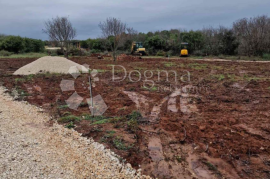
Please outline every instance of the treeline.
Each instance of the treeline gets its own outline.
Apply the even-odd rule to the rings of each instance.
[[[118,49],[129,53],[132,41],[144,42],[143,43],[149,55],[179,55],[181,47],[181,43],[185,42],[189,43],[188,48],[190,54],[203,56],[204,55],[234,55],[261,56],[270,53],[270,18],[266,16],[259,16],[257,17],[240,19],[234,22],[231,27],[225,27],[221,26],[216,28],[209,27],[194,31],[192,30],[189,31],[181,29],[175,29],[152,32],[144,33],[139,33],[135,31],[131,36],[129,33],[129,37]],[[89,49],[94,52],[101,52],[105,50],[109,50],[109,45],[105,43],[104,39],[88,39],[81,42],[81,47]],[[111,43],[113,43],[112,39]]]
[[[41,40],[33,39],[29,38],[25,38],[18,36],[12,36],[0,35],[0,49],[1,55],[5,55],[7,56],[14,53],[19,53],[38,52],[44,52],[45,48],[45,45],[43,41]]]

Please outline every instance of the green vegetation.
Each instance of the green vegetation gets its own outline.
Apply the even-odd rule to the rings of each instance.
[[[208,65],[206,64],[195,63],[191,63],[187,65],[189,66],[188,67],[192,68],[193,69],[199,70],[203,70],[207,68]]]
[[[59,120],[58,118],[58,122],[64,123],[71,122],[80,121],[81,120],[80,117],[72,115],[68,115],[70,116],[65,116],[60,118]]]
[[[21,53],[17,54],[13,54],[9,56],[1,56],[1,55],[0,53],[0,58],[40,58],[46,56],[48,56],[48,54],[44,53]]]
[[[164,62],[164,66],[166,67],[170,67],[177,66],[175,63],[171,62]]]
[[[22,82],[22,83],[26,81],[26,79],[22,78],[15,78],[15,84],[18,84],[18,82]]]
[[[67,105],[61,105],[56,108],[60,109],[64,109],[70,107]]]
[[[217,74],[219,75],[213,75],[213,77],[219,79],[217,80],[221,81],[225,79],[225,76],[222,74]]]
[[[5,50],[1,50],[0,52],[0,56],[6,57],[12,55],[14,53],[10,52],[9,52]]]
[[[106,133],[111,134],[115,134],[116,132],[112,130],[110,131],[106,131]]]
[[[92,125],[97,125],[104,124],[109,122],[109,119],[101,119],[103,120],[99,120],[91,124]]]
[[[72,122],[71,122],[65,126],[66,128],[70,129],[75,127],[74,123]]]
[[[127,118],[130,120],[138,120],[142,117],[141,113],[137,111],[133,111],[131,114],[127,115]]]
[[[141,88],[149,91],[157,91],[159,89],[155,86],[151,88],[148,88],[144,86]]]
[[[1,36],[0,43],[0,50],[8,51],[9,52],[18,54],[19,53],[26,53],[33,52],[37,53],[44,52],[45,48],[45,45],[43,41],[41,40],[27,38],[23,38],[19,36]],[[11,56],[12,56],[11,54],[7,54],[5,51],[4,55]]]
[[[203,162],[208,168],[208,169],[212,171],[220,178],[222,177],[222,175],[219,171],[214,165],[207,161],[203,161]]]
[[[114,147],[115,147],[119,150],[128,150],[132,148],[133,146],[134,145],[128,146],[127,147],[124,143],[123,139],[121,137],[117,136],[114,140],[113,138],[113,143]]]
[[[262,57],[263,59],[268,61],[269,59],[270,61],[270,54],[268,53],[264,53]]]

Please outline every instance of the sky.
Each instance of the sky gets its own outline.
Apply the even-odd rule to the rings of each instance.
[[[56,17],[68,16],[73,25],[77,31],[77,35],[76,39],[83,40],[89,38],[96,38],[101,37],[101,32],[98,26],[100,22],[104,21],[109,17],[113,17],[118,18],[129,26],[140,32],[145,32],[161,30],[179,29],[196,30],[211,26],[216,27],[220,25],[231,27],[233,22],[242,18],[246,18],[262,15],[267,15],[270,17],[270,0],[226,0],[222,1],[216,0],[130,0],[41,0],[0,0],[0,34],[13,35],[20,35],[18,36],[47,40],[47,35],[42,32],[46,20]]]

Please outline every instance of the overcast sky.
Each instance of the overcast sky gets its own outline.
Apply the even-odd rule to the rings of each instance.
[[[209,26],[217,26],[222,25],[227,26],[231,26],[233,21],[237,20],[244,17],[251,17],[261,15],[266,15],[270,16],[270,0],[225,0],[223,1],[215,0],[152,0],[67,0],[0,0],[0,34],[15,35],[46,40],[47,36],[41,32],[44,25],[44,21],[57,16],[68,16],[77,30],[78,35],[75,39],[83,39],[100,37],[100,31],[98,25],[100,21],[104,21],[108,17],[114,17],[119,18],[138,31],[143,32],[162,30],[168,30],[174,28],[194,29],[194,30]]]

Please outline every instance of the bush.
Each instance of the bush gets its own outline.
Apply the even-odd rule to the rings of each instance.
[[[262,57],[264,60],[270,60],[270,54],[268,53],[264,53]]]
[[[25,46],[24,39],[18,36],[8,36],[1,42],[1,46],[0,48],[7,51],[16,53],[23,52],[25,48]]]
[[[156,53],[156,56],[165,56],[166,54],[164,51],[160,50]]]
[[[74,56],[81,56],[82,55],[82,51],[80,49],[74,48],[76,49],[71,49],[70,52],[71,55]]]
[[[9,56],[13,54],[14,53],[9,52],[5,50],[1,50],[0,52],[0,56]]]

